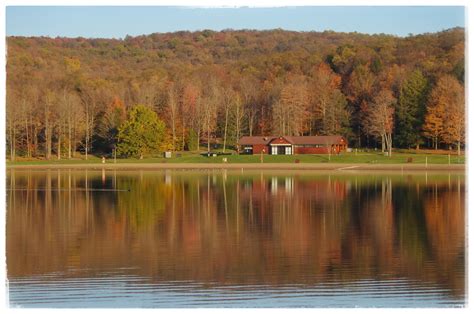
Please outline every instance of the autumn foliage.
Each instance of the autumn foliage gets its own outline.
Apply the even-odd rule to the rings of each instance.
[[[194,150],[203,145],[212,150],[214,143],[231,149],[242,135],[315,135],[340,134],[347,137],[352,147],[375,147],[381,144],[388,150],[392,140],[396,147],[463,147],[464,140],[464,29],[457,28],[437,33],[403,37],[384,35],[366,35],[357,33],[269,31],[234,30],[165,33],[115,39],[8,37],[6,119],[7,150],[12,161],[15,156],[57,158],[73,158],[79,152],[83,154],[109,154],[117,147],[117,129],[133,107],[140,104],[154,111],[166,125],[166,142],[172,150]],[[381,94],[392,96],[391,109],[383,113],[377,110]],[[382,137],[374,123],[383,120],[388,122]]]

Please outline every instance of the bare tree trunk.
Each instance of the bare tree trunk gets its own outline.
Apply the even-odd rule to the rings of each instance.
[[[51,157],[51,151],[52,147],[51,142],[52,140],[51,127],[49,119],[49,102],[47,101],[45,108],[45,129],[46,149],[46,158],[48,161]]]
[[[185,144],[185,121],[183,116],[182,123],[182,149],[184,152]]]
[[[390,157],[392,154],[392,136],[389,132],[389,134],[386,134],[387,144],[388,152]]]
[[[49,123],[49,121],[47,121],[46,124],[45,132],[46,142],[46,158],[48,161],[51,157],[52,145],[52,138],[51,131]]]
[[[85,159],[88,160],[89,139],[90,135],[90,127],[89,122],[90,124],[89,117],[89,106],[87,103],[86,108],[86,133],[85,142],[86,140],[85,147]]]
[[[240,138],[240,122],[241,121],[237,120],[236,125],[236,141],[237,143]]]
[[[386,147],[388,151],[388,155],[391,156],[391,147],[390,138],[390,134],[386,134]]]
[[[223,149],[223,153],[225,153],[226,145],[227,134],[228,122],[228,110],[229,112],[228,105],[225,110],[225,121],[224,134]]]
[[[210,122],[208,119],[207,128],[207,142],[208,150],[206,151],[210,152]]]
[[[38,141],[37,127],[35,126],[33,126],[33,147],[32,152],[35,157],[36,157],[37,153]]]
[[[175,91],[175,87],[176,86],[172,85],[169,90],[168,93],[168,104],[170,112],[171,125],[172,133],[172,152],[176,151],[176,126],[177,106],[176,95]]]
[[[461,155],[461,151],[460,148],[461,144],[459,140],[457,143],[457,153],[459,157]]]
[[[253,126],[254,115],[251,110],[250,114],[249,115],[249,135],[252,136],[253,136]]]
[[[68,140],[67,138],[68,144],[68,159],[71,159],[72,155],[71,156],[72,142],[71,144],[72,137],[71,139],[72,133],[71,135],[72,131],[71,110],[71,105],[69,101],[67,103],[67,134]]]
[[[175,120],[174,113],[171,120],[172,120],[172,137],[173,139],[172,148],[173,153],[176,149],[175,144],[176,146],[176,135],[175,124]]]
[[[57,159],[60,160],[61,158],[61,137],[62,133],[61,135],[62,130],[61,129],[61,124],[58,128],[58,133],[57,150]]]
[[[240,138],[240,127],[241,129],[240,122],[240,118],[239,114],[240,110],[237,109],[236,116],[236,127],[235,125],[236,131],[235,129],[236,133],[236,141],[237,143]]]
[[[76,133],[76,119],[73,119],[73,126],[72,144],[72,158],[75,158],[77,148]]]
[[[93,102],[96,100],[92,99],[86,103],[86,113],[85,111],[86,118],[86,135],[85,156],[87,161],[89,153],[91,151],[91,147],[93,135],[95,118],[94,113],[94,109],[97,105]]]
[[[88,160],[88,154],[89,138],[89,129],[87,125],[86,130],[85,147],[85,159]]]
[[[195,150],[199,151],[200,139],[201,127],[198,127],[197,134],[197,149]]]
[[[15,147],[15,135],[13,123],[10,121],[9,133],[10,135],[10,160],[13,161],[15,160],[15,154],[16,156]]]
[[[68,113],[68,159],[71,159],[72,155],[71,152],[72,146],[71,139],[72,141],[71,134],[71,120],[70,113]]]
[[[27,153],[27,157],[30,158],[31,156],[31,150],[29,131],[28,122],[28,118],[26,118],[24,122],[25,122],[25,127],[26,139]]]
[[[13,138],[12,145],[13,159],[17,158],[16,157],[16,129],[17,128],[13,127]]]

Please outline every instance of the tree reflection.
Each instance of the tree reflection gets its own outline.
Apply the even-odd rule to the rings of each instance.
[[[135,271],[154,280],[193,280],[213,284],[314,284],[332,280],[348,283],[365,278],[408,278],[425,282],[434,282],[460,297],[465,293],[464,245],[465,204],[464,179],[463,174],[397,176],[393,175],[317,175],[310,173],[286,173],[250,172],[246,175],[225,170],[193,171],[80,171],[64,170],[30,171],[8,170],[7,251],[8,274],[10,278],[78,269],[93,273],[116,268],[133,267]]]

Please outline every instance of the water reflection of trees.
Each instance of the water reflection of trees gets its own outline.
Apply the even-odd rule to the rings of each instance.
[[[460,175],[431,176],[429,180],[424,176],[349,176],[257,173],[246,175],[218,171],[196,172],[165,171],[119,172],[53,170],[42,172],[9,170],[8,182],[7,241],[8,275],[13,277],[81,268],[93,272],[114,268],[137,267],[137,273],[161,280],[193,280],[226,283],[301,283],[310,284],[330,279],[349,282],[360,279],[402,277],[438,283],[457,295],[464,294],[464,178]]]

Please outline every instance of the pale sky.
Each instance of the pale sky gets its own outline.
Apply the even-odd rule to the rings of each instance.
[[[465,27],[465,8],[461,6],[335,6],[288,7],[276,8],[214,8],[121,6],[7,6],[6,11],[6,36],[24,36],[124,38],[127,34],[133,36],[161,32],[172,32],[182,30],[193,31],[207,29],[217,30],[230,29],[254,29],[258,30],[279,28],[297,31],[318,31],[331,30],[340,32],[383,33],[401,36],[439,31],[458,26]]]

